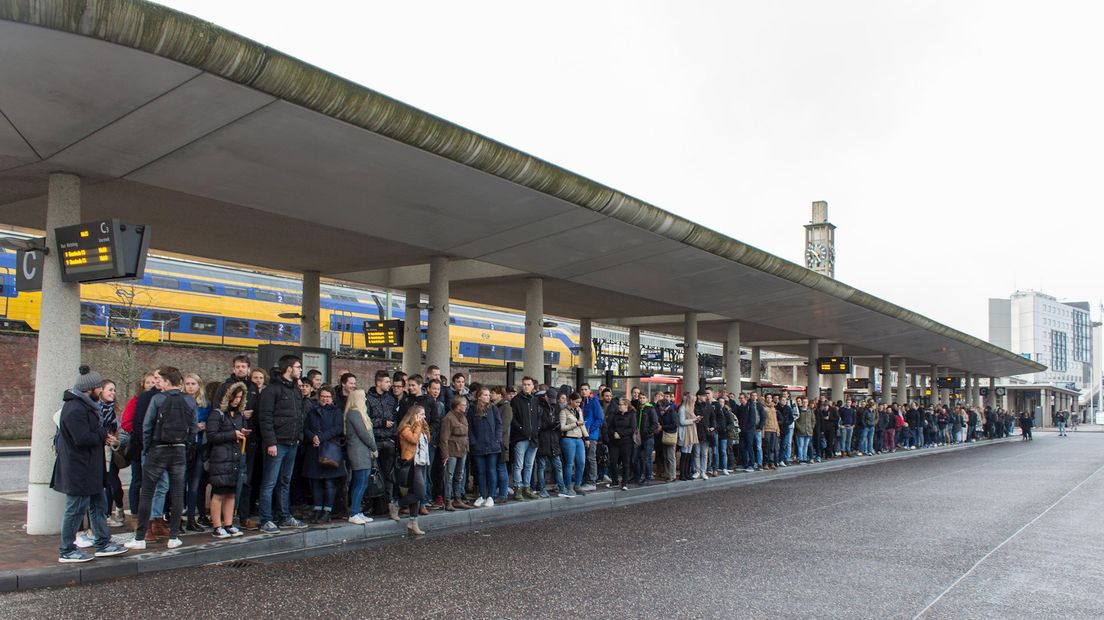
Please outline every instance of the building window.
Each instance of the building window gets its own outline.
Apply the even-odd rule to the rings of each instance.
[[[1052,329],[1050,352],[1051,361],[1050,365],[1052,370],[1056,372],[1066,372],[1068,359],[1067,340],[1067,333]]]

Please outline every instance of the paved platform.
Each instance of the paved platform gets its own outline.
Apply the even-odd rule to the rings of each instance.
[[[257,561],[310,557],[377,546],[404,538],[404,525],[384,519],[362,527],[345,523],[273,535],[253,533],[239,539],[216,541],[206,534],[184,536],[185,547],[169,551],[158,545],[145,552],[73,566],[56,564],[56,542],[50,537],[28,537],[21,528],[25,503],[0,498],[0,520],[5,526],[0,535],[0,591],[93,583],[160,571],[244,560]],[[604,490],[576,498],[557,498],[508,504],[480,510],[435,513],[419,520],[434,538],[447,534],[479,532],[490,527],[570,514],[615,508],[705,492],[714,493],[888,462],[905,461],[924,463],[922,457],[985,448],[989,442],[896,453],[891,455],[834,460],[808,466],[796,466],[772,472],[743,473],[707,480],[654,485],[625,492]],[[119,542],[130,537],[130,529],[119,528],[114,531]]]

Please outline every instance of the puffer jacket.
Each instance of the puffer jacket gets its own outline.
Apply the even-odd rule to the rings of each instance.
[[[208,474],[212,487],[236,487],[240,475],[241,453],[241,443],[237,440],[235,432],[243,428],[244,419],[239,411],[225,412],[221,410],[215,410],[208,416],[206,434]]]
[[[377,394],[375,386],[365,392],[369,418],[371,419],[373,430],[377,441],[390,440],[394,442],[400,420],[398,412],[399,404],[390,389],[381,394]],[[389,421],[393,423],[389,429],[385,424]]]
[[[511,424],[511,436],[510,440],[512,444],[521,441],[535,441],[539,436],[540,400],[536,395],[527,395],[520,393],[511,402],[513,417]]]
[[[560,429],[565,438],[575,438],[584,439],[588,438],[585,425],[579,427],[578,422],[583,421],[583,412],[579,409],[573,409],[570,407],[565,407],[559,410]]]
[[[560,427],[558,406],[554,403],[549,403],[542,399],[540,403],[540,408],[537,455],[542,458],[559,457],[561,453],[560,440]]]
[[[623,413],[619,411],[607,414],[605,418],[605,434],[607,441],[611,443],[615,442],[632,441],[632,439],[636,425],[635,414],[631,411]],[[614,439],[614,433],[618,433],[619,439]]]
[[[77,496],[90,496],[102,493],[105,487],[105,442],[108,435],[107,430],[102,427],[98,404],[82,392],[67,390],[64,395],[57,441],[57,454],[50,487],[60,493]]]
[[[275,378],[259,395],[255,417],[260,430],[263,446],[267,448],[279,444],[294,444],[300,441],[303,435],[305,416],[305,402],[299,389],[286,379],[281,376]]]

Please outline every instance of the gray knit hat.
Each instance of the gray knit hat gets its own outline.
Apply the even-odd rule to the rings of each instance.
[[[102,386],[105,383],[100,374],[92,370],[86,365],[80,366],[80,374],[74,386],[74,390],[82,392],[86,392]]]

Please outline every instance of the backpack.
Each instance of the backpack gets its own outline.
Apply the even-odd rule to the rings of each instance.
[[[165,399],[157,409],[155,425],[153,436],[154,441],[160,444],[181,444],[187,442],[194,418],[194,414],[190,410],[183,396],[177,392],[166,394]]]

